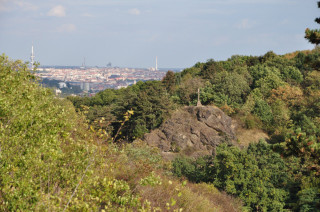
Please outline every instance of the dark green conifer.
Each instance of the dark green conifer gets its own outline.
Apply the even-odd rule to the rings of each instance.
[[[310,43],[318,45],[320,42],[320,30],[318,29],[316,29],[310,30],[308,27],[305,31],[305,37]],[[315,22],[319,24],[320,24],[320,17],[319,17],[315,19]],[[318,8],[320,8],[320,1],[318,1]]]

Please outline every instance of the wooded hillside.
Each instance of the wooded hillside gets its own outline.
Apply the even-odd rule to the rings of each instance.
[[[218,211],[241,211],[242,203],[232,197],[218,191],[214,186],[205,184],[194,184],[181,178],[174,177],[171,171],[171,163],[163,160],[158,150],[139,143],[120,145],[109,142],[109,136],[101,129],[96,131],[92,125],[88,124],[82,113],[76,113],[74,106],[67,100],[56,98],[49,89],[41,87],[33,74],[23,62],[10,60],[4,55],[0,55],[0,211]],[[132,111],[126,111],[125,116],[120,119],[119,125],[125,123]]]
[[[239,123],[242,130],[257,129],[265,131],[270,137],[265,144],[253,144],[249,146],[248,150],[222,149],[217,154],[226,154],[220,162],[233,158],[232,165],[226,167],[217,165],[219,157],[208,161],[210,168],[214,162],[216,168],[206,174],[205,180],[191,178],[197,182],[202,181],[214,183],[217,187],[241,198],[251,210],[281,210],[286,209],[311,211],[319,208],[320,138],[320,49],[316,48],[311,51],[296,52],[285,55],[277,55],[273,52],[269,52],[262,56],[244,56],[236,55],[225,61],[215,61],[211,59],[204,63],[199,63],[178,73],[168,72],[162,81],[140,82],[130,87],[118,90],[105,90],[90,98],[68,97],[79,111],[88,110],[87,116],[91,123],[98,129],[102,127],[116,140],[130,142],[138,138],[142,138],[145,133],[157,128],[177,108],[187,105],[196,105],[197,99],[197,89],[200,88],[200,99],[203,105],[214,105],[219,107]],[[259,176],[265,176],[274,172],[285,173],[282,183],[277,181],[265,181],[269,184],[263,191],[259,190],[258,184],[254,185],[252,180],[243,173],[247,162],[239,155],[247,155],[251,148],[257,148],[256,152],[249,153],[261,155],[262,149],[268,149],[267,154],[261,163],[273,163],[271,159],[277,157],[282,165],[269,168],[259,165],[254,170],[258,169],[264,171]],[[121,125],[118,120],[123,120],[123,114],[129,110],[133,110],[132,114],[125,125]],[[242,193],[245,185],[249,186],[250,193]],[[254,175],[252,179],[264,181],[268,180]],[[236,170],[240,172],[241,180],[234,175]],[[228,183],[218,183],[223,179],[229,179]],[[269,199],[274,195],[278,196],[276,200]],[[258,199],[261,194],[266,200]],[[234,169],[235,164],[240,163],[238,168]],[[239,143],[249,143],[239,139]],[[192,160],[187,163],[198,163]],[[187,169],[188,165],[181,169]]]

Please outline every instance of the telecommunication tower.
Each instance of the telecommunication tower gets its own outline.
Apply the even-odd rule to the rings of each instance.
[[[35,69],[34,68],[34,57],[35,59],[34,52],[34,48],[32,43],[31,55],[30,58],[31,65],[30,63],[31,68],[30,66],[31,70]]]
[[[85,57],[84,57],[82,65],[80,68],[81,69],[86,69],[86,61]]]
[[[157,55],[156,58],[156,64],[155,71],[159,70],[158,69],[158,66]]]

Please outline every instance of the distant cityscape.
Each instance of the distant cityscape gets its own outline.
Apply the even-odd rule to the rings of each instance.
[[[106,67],[86,67],[84,62],[81,66],[41,66],[37,68],[36,75],[42,79],[42,84],[48,87],[54,88],[57,95],[62,93],[82,95],[87,95],[85,94],[93,95],[98,92],[107,89],[120,89],[135,84],[139,81],[160,80],[165,76],[167,71],[171,70],[178,73],[182,69],[158,69],[157,58],[156,56],[156,61],[155,68],[130,68],[112,67],[110,62]],[[29,68],[33,69],[34,65],[34,50],[32,45],[30,60],[31,64]]]
[[[149,69],[137,68],[129,68],[109,67],[105,68],[91,67],[92,68],[78,67],[61,68],[59,67],[41,67],[37,69],[36,74],[39,77],[45,82],[49,80],[55,80],[57,85],[57,89],[79,86],[82,91],[84,92],[93,94],[98,92],[109,88],[118,89],[126,87],[136,83],[136,82],[140,81],[157,80],[161,80],[169,69],[159,70],[156,71],[154,68]],[[179,71],[178,69],[173,71]]]

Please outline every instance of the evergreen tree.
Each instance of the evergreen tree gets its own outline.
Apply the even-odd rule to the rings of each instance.
[[[320,30],[318,29],[310,30],[308,27],[305,32],[305,38],[311,43],[318,45],[320,42]],[[320,24],[320,17],[319,17],[315,19],[315,22],[319,24]],[[320,8],[320,1],[318,1],[318,8]]]

